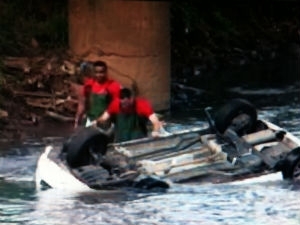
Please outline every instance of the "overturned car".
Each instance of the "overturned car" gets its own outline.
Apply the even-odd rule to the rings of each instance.
[[[111,143],[111,133],[94,127],[84,128],[74,134],[62,145],[48,145],[38,161],[36,173],[36,183],[39,188],[44,187],[87,190],[98,190],[130,187],[146,189],[159,188],[167,188],[174,183],[194,182],[199,183],[209,182],[214,183],[227,182],[255,177],[280,171],[284,179],[300,181],[300,140],[287,131],[267,121],[259,119],[255,107],[245,99],[234,99],[212,113],[213,109],[209,107],[205,109],[208,121],[208,126],[182,130],[157,138],[146,138],[118,143]]]

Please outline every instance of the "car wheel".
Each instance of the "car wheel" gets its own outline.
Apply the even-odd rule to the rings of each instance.
[[[216,113],[214,118],[215,124],[216,129],[221,133],[223,134],[227,128],[232,127],[233,127],[236,133],[241,136],[242,135],[250,133],[255,129],[255,127],[257,120],[257,114],[256,109],[251,103],[244,99],[233,99],[228,103],[222,106]]]
[[[146,177],[136,182],[133,186],[135,188],[149,190],[157,189],[164,190],[169,188],[169,184],[164,181],[157,179],[153,177]]]
[[[284,159],[281,164],[281,169],[283,177],[283,179],[291,180],[300,182],[300,147],[297,147],[287,154],[287,155]]]
[[[89,128],[84,128],[80,130],[70,137],[64,144],[63,151],[66,152],[66,158],[67,162],[70,167],[74,168],[87,165],[97,160],[95,157],[98,157],[100,153],[100,155],[105,155],[109,138],[94,127],[87,127]]]

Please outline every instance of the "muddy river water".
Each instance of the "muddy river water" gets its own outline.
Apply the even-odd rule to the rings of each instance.
[[[217,184],[177,184],[171,187],[168,191],[156,193],[129,191],[114,191],[75,193],[52,189],[41,191],[35,190],[34,176],[37,159],[44,147],[44,140],[30,139],[18,144],[6,147],[0,156],[0,224],[53,225],[75,224],[86,225],[104,224],[125,225],[173,225],[226,224],[233,225],[237,224],[250,225],[256,224],[273,225],[300,225],[300,185],[292,184],[282,180],[280,174],[275,174],[259,179],[240,182]],[[267,119],[288,130],[300,138],[300,90],[295,87],[286,87],[278,89],[272,89],[264,88],[258,89],[232,88],[228,90],[231,96],[236,96],[248,98],[258,106],[258,114],[260,118]],[[206,122],[201,118],[204,102],[199,103],[195,100],[190,102],[188,109],[178,110],[172,116],[172,122],[191,125]]]

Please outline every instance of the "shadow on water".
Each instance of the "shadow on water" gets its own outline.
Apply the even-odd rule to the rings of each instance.
[[[26,221],[27,215],[35,210],[34,206],[37,200],[34,183],[33,182],[21,181],[15,182],[17,181],[8,181],[0,178],[0,222],[2,224],[20,224]]]
[[[22,181],[17,181],[19,182],[13,181],[9,181],[5,180],[2,178],[0,178],[0,186],[1,198],[6,198],[11,200],[15,199],[27,201],[31,201],[36,200],[35,193],[35,184],[34,182]]]

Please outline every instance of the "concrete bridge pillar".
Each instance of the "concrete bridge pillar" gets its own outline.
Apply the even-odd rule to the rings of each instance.
[[[137,85],[139,95],[148,98],[152,103],[155,110],[165,110],[169,109],[170,99],[170,36],[169,3],[157,1],[132,1],[110,0],[69,0],[69,40],[70,50],[80,57],[85,60],[95,60],[99,59],[107,62],[110,76],[119,81],[125,86],[129,86]]]

